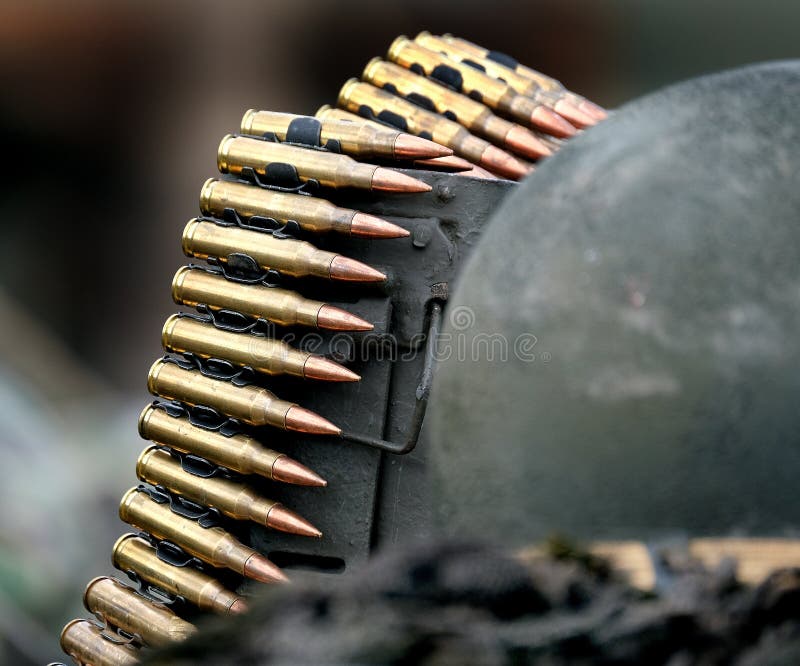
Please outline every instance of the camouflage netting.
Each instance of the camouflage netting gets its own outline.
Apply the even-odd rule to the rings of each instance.
[[[429,666],[456,664],[668,664],[672,666],[699,664],[771,665],[800,663],[800,570],[781,570],[755,589],[738,586],[732,565],[709,573],[687,562],[673,569],[666,587],[659,595],[640,593],[611,574],[601,561],[563,548],[529,567],[476,543],[431,543],[376,558],[363,569],[330,583],[273,589],[247,616],[209,622],[200,636],[160,653],[147,664],[175,666],[213,664],[423,664]]]

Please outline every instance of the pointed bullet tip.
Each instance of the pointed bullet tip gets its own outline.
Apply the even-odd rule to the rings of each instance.
[[[509,130],[505,138],[505,142],[512,150],[532,159],[538,159],[552,155],[552,152],[548,146],[530,131],[520,126],[515,126]]]
[[[324,381],[341,382],[347,382],[358,381],[362,378],[359,375],[340,365],[323,357],[311,355],[306,361],[304,367],[304,377],[310,379],[315,379]]]
[[[342,331],[366,331],[373,330],[374,326],[369,322],[340,308],[326,304],[321,307],[317,314],[317,326],[324,329]]]
[[[555,103],[554,110],[577,128],[585,128],[594,125],[597,121],[589,115],[583,112],[575,105],[564,99],[562,99]]]
[[[285,417],[285,427],[290,430],[312,434],[331,435],[340,435],[342,430],[326,419],[315,413],[298,405],[294,405],[287,410]],[[336,366],[341,369],[350,372],[341,366]],[[308,370],[308,361],[306,365],[306,370]],[[307,372],[304,376],[308,377]]]
[[[301,486],[322,487],[327,486],[327,481],[310,469],[297,461],[284,455],[282,455],[275,460],[272,467],[272,472],[271,476],[272,480]]]
[[[603,108],[587,99],[581,99],[579,106],[580,110],[589,115],[598,121],[605,120],[608,116],[608,112]]]
[[[336,279],[344,281],[361,282],[382,282],[386,280],[386,275],[358,261],[337,254],[332,261],[329,270],[329,274],[332,279]]]
[[[471,162],[454,155],[414,161],[414,166],[433,170],[454,172],[469,171],[473,166]]]
[[[452,149],[437,143],[411,134],[402,133],[397,136],[394,146],[394,155],[395,159],[422,159],[451,156],[453,153]]]
[[[394,192],[411,193],[428,192],[433,188],[420,180],[394,170],[382,167],[377,167],[372,178],[372,189],[381,191]]]
[[[288,582],[288,579],[281,569],[274,564],[268,559],[262,555],[255,553],[246,560],[244,567],[244,575],[257,581],[267,583]]]
[[[569,138],[573,136],[577,133],[577,129],[573,125],[560,115],[554,111],[544,106],[538,106],[534,111],[531,117],[531,123],[541,130],[558,138]]]
[[[359,237],[374,238],[378,239],[383,238],[400,238],[409,236],[410,232],[403,228],[378,217],[359,212],[357,212],[351,220],[350,229],[351,234]]]
[[[228,613],[233,614],[242,614],[248,612],[248,606],[246,602],[242,599],[238,598],[230,605],[228,609]]]
[[[267,518],[267,526],[276,530],[299,535],[320,538],[323,533],[308,521],[293,511],[280,504],[275,504],[269,512]]]
[[[518,180],[527,175],[531,169],[513,156],[506,152],[491,145],[486,147],[481,157],[481,165],[489,170],[507,178]]]

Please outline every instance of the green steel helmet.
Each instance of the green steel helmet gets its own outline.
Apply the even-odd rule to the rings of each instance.
[[[531,542],[557,532],[581,538],[661,538],[673,535],[788,535],[800,528],[800,415],[800,124],[800,62],[794,61],[753,66],[681,83],[629,104],[551,157],[500,207],[464,270],[451,303],[443,340],[453,353],[443,353],[429,413],[434,444],[431,453],[431,483],[441,529],[446,533],[495,539],[510,545]]]

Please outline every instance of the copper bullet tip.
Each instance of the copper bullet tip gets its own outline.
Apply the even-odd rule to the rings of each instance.
[[[298,535],[318,538],[322,536],[322,532],[309,522],[296,513],[279,504],[275,504],[269,512],[267,518],[267,526],[274,529]]]
[[[331,435],[340,435],[342,430],[326,419],[311,411],[299,406],[295,405],[287,410],[285,417],[285,425],[286,429],[294,431],[312,434]]]
[[[229,614],[241,614],[245,613],[249,610],[247,604],[242,598],[237,599],[229,606],[228,611]]]
[[[274,564],[268,559],[262,555],[255,553],[246,560],[244,567],[244,575],[249,578],[265,583],[275,583],[279,582],[283,583],[288,582],[288,579],[278,566]]]
[[[434,170],[454,172],[465,171],[470,170],[473,165],[468,161],[454,155],[442,157],[414,161],[414,166]]]
[[[453,153],[452,149],[432,141],[406,133],[402,133],[397,136],[394,145],[394,155],[395,159],[422,159],[451,156]]]
[[[528,130],[520,126],[516,126],[511,128],[505,138],[506,145],[515,151],[529,158],[534,159],[550,156],[552,152],[545,143]]]
[[[381,167],[377,167],[373,174],[371,184],[371,189],[380,191],[409,193],[426,192],[431,191],[431,186],[417,179],[388,168]]]
[[[391,223],[378,217],[359,212],[357,212],[351,220],[350,228],[350,232],[353,236],[379,239],[382,238],[398,238],[410,236],[410,231]]]
[[[608,116],[608,112],[597,104],[582,98],[578,107],[580,110],[598,121],[605,120]]]
[[[340,365],[323,357],[311,355],[305,362],[303,373],[305,378],[327,381],[342,382],[346,382],[359,381],[361,376]]]
[[[506,152],[491,145],[486,148],[481,156],[481,166],[485,167],[491,171],[507,178],[518,180],[525,176],[531,171],[530,167],[524,164],[513,156]]]
[[[499,178],[490,172],[478,166],[474,166],[471,170],[457,173],[453,175],[488,180],[498,180]]]
[[[288,456],[282,455],[275,460],[272,467],[272,480],[304,486],[323,487],[327,486],[327,481],[305,466]]]
[[[324,329],[340,331],[366,331],[373,330],[374,326],[369,322],[340,308],[326,304],[321,307],[317,314],[317,326]]]
[[[543,131],[553,136],[561,138],[568,138],[574,136],[578,130],[573,125],[560,115],[554,111],[544,106],[538,106],[531,115],[531,123]]]
[[[332,279],[355,282],[382,282],[386,280],[386,275],[358,261],[337,254],[332,261],[329,268],[329,274]]]
[[[554,110],[575,126],[579,128],[585,128],[593,125],[597,122],[594,118],[580,110],[577,106],[565,99],[561,99],[555,103]]]

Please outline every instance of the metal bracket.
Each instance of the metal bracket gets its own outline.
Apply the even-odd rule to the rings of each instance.
[[[404,443],[400,443],[353,433],[342,433],[341,438],[345,440],[369,446],[398,455],[403,455],[412,451],[416,446],[426,413],[436,359],[436,341],[440,334],[443,312],[442,304],[434,301],[431,308],[430,321],[426,337],[425,362],[415,394],[416,403],[410,424],[408,438]]]

